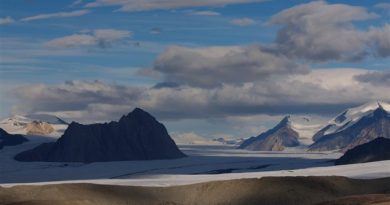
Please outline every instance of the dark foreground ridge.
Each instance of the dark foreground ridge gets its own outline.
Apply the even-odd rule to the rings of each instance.
[[[163,124],[160,123],[152,116],[138,107],[126,116],[124,116],[117,122],[113,122],[101,124],[96,124],[84,125],[73,122],[68,127],[63,136],[53,143],[44,143],[33,149],[18,154],[14,158],[19,161],[38,161],[61,162],[82,162],[87,163],[94,162],[115,161],[138,160],[170,159],[184,157],[185,156],[178,148],[173,140],[172,140]]]
[[[349,199],[348,204],[361,205],[368,205],[372,202],[390,202],[390,178],[366,180],[351,179],[343,177],[267,177],[259,179],[245,179],[210,182],[190,185],[170,187],[142,187],[88,184],[68,184],[33,186],[17,186],[10,188],[0,188],[0,205],[11,204],[22,204],[27,205],[44,204],[69,205],[73,204],[86,205],[98,204],[103,205],[120,205],[118,204],[149,205],[165,204],[174,205],[212,205],[216,204],[225,205],[250,205],[255,204],[278,205],[289,205],[344,204],[345,200]]]
[[[24,136],[20,135],[15,135],[7,133],[6,131],[1,128],[0,129],[0,149],[1,149],[5,146],[12,146],[16,145],[21,144],[28,141]]]
[[[377,161],[386,160],[390,160],[390,139],[380,137],[382,138],[377,138],[372,141],[358,146],[352,149],[347,151],[343,156],[335,161],[335,165],[350,164],[361,163]]]

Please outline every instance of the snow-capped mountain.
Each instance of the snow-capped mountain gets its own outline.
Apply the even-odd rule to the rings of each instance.
[[[268,151],[279,151],[283,150],[288,147],[307,146],[313,143],[312,137],[323,125],[324,120],[322,118],[311,116],[286,116],[274,127],[266,132],[262,133],[256,137],[252,137],[242,142],[239,148],[247,149],[251,150]]]
[[[288,147],[295,147],[300,145],[299,140],[298,142],[299,135],[296,131],[292,129],[292,124],[290,120],[290,115],[281,120],[275,127],[261,134],[256,137],[252,137],[244,141],[239,147],[240,149],[244,149],[258,151],[281,151]]]
[[[376,109],[381,107],[383,109],[388,112],[390,112],[390,104],[383,102],[371,102],[354,108],[348,109],[340,114],[336,117],[330,121],[320,130],[313,136],[313,141],[317,141],[323,137],[323,136],[328,135],[339,132],[348,128],[353,125],[357,122],[363,117],[372,114]]]
[[[66,128],[67,128],[68,124],[67,122],[55,116],[43,114],[37,115],[31,115],[25,116],[19,115],[15,115],[9,118],[0,121],[0,128],[4,129],[9,133],[15,134],[32,135],[40,135],[57,137],[61,136]]]
[[[370,141],[378,137],[390,138],[390,104],[383,102],[371,102],[355,108],[348,109],[333,119],[313,136],[315,143],[310,146],[310,150],[324,151],[327,150],[336,150],[341,149],[343,152],[356,146]]]

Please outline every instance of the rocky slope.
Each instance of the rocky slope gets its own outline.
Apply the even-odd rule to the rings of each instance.
[[[341,157],[335,161],[336,166],[337,165],[347,164],[362,163],[376,161],[386,160],[390,160],[390,139],[386,138],[377,138],[372,141],[355,147],[355,148],[349,150]]]
[[[179,158],[185,156],[178,148],[167,132],[166,128],[148,113],[136,107],[128,116],[123,116],[118,122],[114,122],[99,124],[84,125],[73,122],[68,127],[63,136],[53,143],[44,143],[33,149],[21,153],[15,156],[15,159],[19,161],[36,161],[69,162],[82,162],[87,163],[91,162],[112,161],[139,160],[168,159]]]
[[[242,142],[238,148],[243,149],[258,151],[281,151],[288,147],[295,147],[300,144],[298,140],[299,134],[291,127],[290,116],[283,118],[283,120],[273,128],[255,137],[252,137]]]
[[[4,130],[0,128],[0,149],[1,149],[5,146],[12,146],[20,144],[24,142],[28,141],[26,138],[21,135],[13,135],[8,133]]]
[[[319,131],[314,137],[315,142],[310,146],[309,150],[313,151],[317,151],[340,150],[344,152],[357,146],[368,142],[379,137],[390,138],[390,119],[389,104],[381,103],[372,104],[372,103],[360,107],[351,109],[346,111],[337,117],[329,124]]]
[[[47,135],[54,132],[55,130],[53,127],[53,126],[46,122],[38,121],[32,121],[34,122],[27,123],[25,128],[27,133],[25,134],[32,135]]]

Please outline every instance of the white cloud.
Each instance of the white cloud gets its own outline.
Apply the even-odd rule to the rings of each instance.
[[[41,14],[33,16],[27,17],[20,19],[20,21],[22,21],[26,22],[30,21],[55,18],[62,18],[73,17],[82,16],[91,12],[90,10],[85,10],[79,10],[68,12],[59,12],[55,13]]]
[[[82,46],[98,46],[104,48],[109,46],[113,43],[131,37],[131,32],[126,30],[104,29],[97,29],[92,31],[90,30],[83,30],[83,32],[79,34],[76,34],[59,38],[46,42],[45,46],[52,48],[62,48]]]
[[[291,57],[303,59],[315,62],[334,60],[343,61],[356,61],[361,60],[370,55],[385,57],[390,55],[388,43],[390,38],[388,26],[370,28],[369,31],[360,30],[354,27],[354,22],[372,19],[378,17],[376,14],[368,12],[365,7],[352,6],[344,4],[329,4],[324,1],[316,1],[295,6],[282,11],[271,18],[270,23],[272,24],[281,25],[281,29],[279,30],[276,41],[277,52],[281,52]]]
[[[194,11],[190,12],[191,15],[206,16],[217,16],[222,15],[218,12],[212,11],[203,10],[205,11]]]
[[[382,27],[371,27],[367,33],[368,39],[369,39],[369,43],[374,49],[374,55],[381,57],[389,57],[390,55],[390,24],[386,24]]]
[[[246,26],[256,24],[256,21],[252,19],[248,18],[236,18],[238,19],[234,19],[230,21],[231,24],[241,26]]]
[[[57,48],[72,47],[79,46],[94,45],[96,44],[96,40],[94,36],[83,34],[75,34],[73,35],[72,35],[56,39],[50,41],[46,43],[47,46],[53,48]]]
[[[85,5],[88,8],[107,6],[116,6],[120,7],[119,11],[131,12],[138,11],[161,10],[165,10],[174,9],[195,7],[212,6],[221,6],[229,4],[235,4],[255,2],[261,2],[266,0],[195,0],[197,1],[191,0],[96,0]]]
[[[83,1],[84,0],[76,0],[70,5],[68,6],[70,7],[74,7],[81,4]]]
[[[15,22],[16,21],[12,18],[8,16],[4,18],[0,18],[0,25],[6,24],[10,24]]]
[[[306,66],[295,63],[284,56],[278,55],[265,51],[259,46],[237,47],[217,47],[195,48],[190,48],[173,46],[168,48],[158,56],[154,63],[153,68],[158,71],[164,74],[166,82],[176,82],[176,83],[202,87],[213,87],[228,83],[238,84],[248,82],[267,79],[270,76],[291,74],[307,72],[308,70]]]

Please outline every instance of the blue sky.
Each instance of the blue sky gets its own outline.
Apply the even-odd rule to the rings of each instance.
[[[67,81],[92,82],[96,80],[110,86],[118,86],[150,88],[159,83],[173,81],[197,93],[201,89],[220,89],[196,82],[182,83],[191,78],[185,73],[180,73],[179,78],[175,69],[164,65],[177,65],[162,57],[167,48],[174,46],[191,49],[201,49],[211,47],[248,47],[259,45],[266,50],[276,50],[272,46],[276,41],[278,34],[289,23],[276,24],[270,22],[272,17],[288,9],[312,3],[309,1],[294,0],[244,1],[237,0],[222,4],[205,3],[201,6],[193,1],[184,1],[186,5],[176,6],[177,1],[166,1],[168,6],[156,4],[154,8],[141,7],[148,1],[137,0],[140,6],[135,12],[132,3],[126,3],[134,10],[120,11],[125,5],[120,5],[114,0],[107,0],[112,3],[89,7],[96,1],[2,0],[0,4],[0,83],[1,107],[0,116],[3,118],[15,113],[76,111],[78,109],[62,109],[55,105],[56,109],[19,109],[24,106],[40,107],[33,103],[43,103],[31,96],[24,96],[27,91],[21,93],[14,90],[20,88],[25,89],[40,85],[49,90],[60,87]],[[366,72],[374,71],[386,79],[390,61],[386,48],[380,48],[383,54],[367,54],[378,48],[368,47],[379,42],[388,40],[386,26],[389,22],[390,12],[389,5],[384,1],[363,0],[359,1],[344,1],[328,0],[318,6],[347,5],[346,11],[362,12],[368,17],[362,20],[354,14],[353,21],[347,15],[345,26],[354,27],[353,32],[367,34],[367,49],[361,52],[364,57],[358,60],[345,60],[340,57],[333,57],[322,60],[321,56],[311,59],[309,54],[288,54],[285,60],[294,58],[294,64],[304,64],[312,72],[318,69],[333,69],[353,68],[347,75],[356,75],[362,70]],[[203,127],[216,125],[210,121],[221,119],[225,122],[230,117],[268,115],[281,117],[293,108],[283,109],[286,113],[262,111],[263,107],[254,106],[260,111],[253,113],[248,107],[240,107],[241,102],[237,102],[237,107],[229,104],[229,109],[246,110],[241,112],[222,113],[194,117],[189,113],[169,114],[165,111],[137,101],[131,104],[129,108],[139,106],[148,108],[158,116],[177,122],[184,119],[186,125],[172,123],[176,130],[192,131],[187,124],[192,124],[188,120],[195,120],[198,126],[209,123]],[[297,105],[312,105],[326,104],[330,115],[346,107],[369,100],[381,99],[388,100],[390,96],[372,94],[372,98],[357,98],[337,99],[334,104],[310,100],[298,103],[294,101]],[[252,83],[253,78],[248,77],[244,79],[220,80],[227,89],[230,84],[236,88],[240,87],[237,83]],[[270,117],[271,121],[259,122],[266,127],[279,119]],[[75,35],[78,39],[76,44],[69,44],[70,39],[63,39]],[[112,113],[100,117],[108,120],[116,119]],[[141,70],[154,72],[150,75],[141,75]],[[285,55],[282,51],[271,51],[278,56]],[[324,111],[319,110],[305,114],[318,114]],[[361,91],[369,89],[366,84],[362,85]],[[341,48],[343,52],[353,52],[348,48]],[[196,80],[207,76],[207,72],[201,75]],[[103,31],[103,37],[99,37],[98,30]],[[180,66],[185,70],[189,62]],[[77,45],[82,41],[78,38],[83,38],[84,45]],[[334,94],[345,91],[335,89]],[[259,76],[262,81],[271,79]],[[337,22],[331,27],[338,29]],[[52,15],[47,18],[38,15]],[[226,129],[226,122],[220,130]],[[216,110],[225,109],[217,106]],[[188,75],[194,75],[191,70]],[[97,101],[90,104],[100,104]]]

